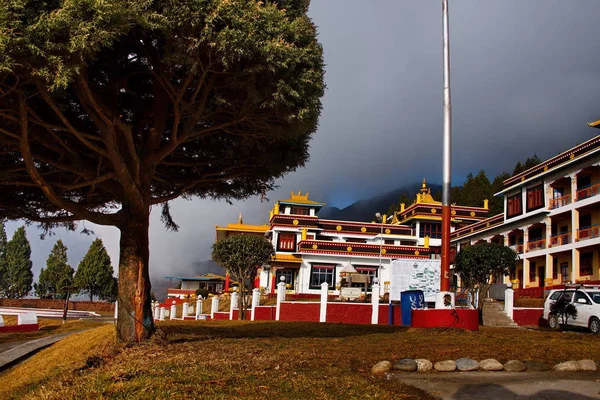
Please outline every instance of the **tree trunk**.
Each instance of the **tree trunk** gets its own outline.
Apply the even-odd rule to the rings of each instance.
[[[93,302],[93,295],[91,291],[90,292],[90,302]]]
[[[149,241],[148,237],[149,221],[149,210],[144,213],[123,212],[126,219],[121,228],[118,297],[118,309],[117,332],[119,340],[127,343],[144,341],[154,333],[154,327],[150,296],[151,290],[151,285],[149,277]],[[122,211],[127,211],[125,207]]]

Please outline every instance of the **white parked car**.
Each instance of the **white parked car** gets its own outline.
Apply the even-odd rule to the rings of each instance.
[[[550,305],[560,298],[564,297],[567,301],[575,306],[577,311],[577,316],[574,318],[568,318],[567,325],[588,328],[591,332],[596,334],[600,332],[600,286],[588,287],[582,285],[571,287],[568,286],[564,289],[552,290],[546,299],[544,305],[543,318],[547,320],[550,328],[555,329],[562,323],[562,317],[557,315],[550,314]]]

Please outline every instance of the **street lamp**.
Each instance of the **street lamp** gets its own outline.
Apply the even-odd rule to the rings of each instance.
[[[383,236],[383,229],[385,221],[384,221],[382,216],[378,211],[375,215],[376,216],[377,220],[381,221],[380,238],[379,260],[379,267],[381,273],[382,265],[382,256]]]

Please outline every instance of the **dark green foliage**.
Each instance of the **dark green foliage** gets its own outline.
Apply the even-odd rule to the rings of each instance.
[[[515,251],[508,247],[500,244],[483,242],[484,243],[462,248],[457,254],[455,260],[454,272],[460,276],[461,280],[461,287],[472,294],[472,299],[475,299],[475,293],[478,291],[479,296],[478,307],[480,311],[480,317],[482,308],[493,278],[499,275],[507,275],[510,269],[515,267],[519,257]]]
[[[5,229],[4,222],[0,221],[0,295],[1,295],[6,284],[7,274],[7,262],[6,257],[7,241],[7,237]]]
[[[209,292],[208,290],[203,288],[200,288],[195,291],[196,296],[204,298],[208,298]]]
[[[391,204],[386,213],[387,216],[390,216],[394,214],[394,212],[399,212],[401,208],[400,204],[404,203],[406,208],[407,207],[411,205],[413,201],[414,200],[411,200],[407,193],[402,192],[400,197],[397,203]]]
[[[75,284],[79,287],[80,291],[88,293],[90,297],[90,301],[94,301],[94,296],[100,297],[110,295],[113,283],[113,269],[110,258],[105,248],[101,239],[95,239],[92,243],[88,251],[80,263],[76,272],[74,280]]]
[[[72,267],[67,264],[67,248],[60,239],[54,246],[47,260],[46,268],[42,268],[39,277],[39,283],[34,285],[36,295],[41,298],[60,299],[66,299],[68,290],[72,295],[73,291],[66,288],[73,285],[73,277],[74,271]]]
[[[577,317],[578,313],[577,308],[569,301],[564,297],[566,296],[562,296],[557,300],[550,304],[550,314],[559,317],[562,325],[566,325],[568,323],[568,319],[571,318],[573,319]]]
[[[26,236],[25,227],[20,227],[15,232],[11,240],[7,243],[6,250],[6,272],[2,288],[0,288],[2,296],[9,298],[20,298],[26,296],[31,291],[33,279],[31,255],[31,250],[29,242]]]
[[[516,165],[513,171],[513,176],[521,173],[541,163],[542,159],[541,161],[537,154],[535,154],[531,157],[528,157],[523,163],[519,162]]]
[[[246,295],[252,280],[256,273],[257,268],[269,262],[275,253],[273,246],[268,240],[261,236],[240,234],[227,237],[227,238],[217,242],[212,247],[212,259],[224,268],[231,275],[233,279],[239,281],[240,295],[240,318],[244,319],[245,311],[247,303]]]

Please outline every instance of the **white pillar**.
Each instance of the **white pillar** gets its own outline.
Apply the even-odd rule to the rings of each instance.
[[[198,298],[196,302],[196,308],[195,319],[198,320],[202,312],[202,305],[203,303],[201,298]]]
[[[170,320],[174,320],[176,316],[176,305],[174,300],[173,303],[170,308],[170,317],[169,315]]]
[[[286,286],[285,282],[279,282],[277,285],[277,293],[276,314],[276,321],[279,321],[280,317],[280,315],[281,303],[286,300],[285,299],[286,290]]]
[[[374,324],[378,324],[379,310],[379,292],[380,288],[379,284],[373,284],[372,287],[372,294],[371,298],[372,302],[372,316],[371,323]]]
[[[155,320],[159,320],[160,314],[160,310],[159,303],[157,302],[155,303],[154,314],[154,318]]]
[[[505,292],[505,313],[512,319],[513,319],[514,299],[514,290],[511,288],[507,288]]]
[[[234,319],[234,309],[238,308],[237,307],[238,299],[238,293],[236,292],[232,292],[230,298],[230,314],[229,319],[232,320]]]
[[[188,309],[189,305],[186,301],[185,303],[184,301],[182,311],[182,315],[181,319],[184,320],[188,313]]]
[[[118,301],[115,301],[114,306],[115,306],[114,311],[114,319],[116,320],[118,317]]]
[[[320,317],[319,321],[322,322],[326,322],[327,303],[328,297],[328,286],[329,286],[327,282],[323,282],[321,285],[321,290],[320,311]]]
[[[252,292],[252,302],[251,317],[251,321],[255,321],[255,315],[256,307],[259,306],[260,296],[260,291],[258,288],[254,288]]]
[[[217,312],[218,312],[219,306],[219,297],[215,296],[216,297],[212,297],[211,310],[211,319],[214,319],[214,313]]]
[[[164,321],[165,320],[166,308],[164,307],[160,307],[159,319],[160,321]]]

